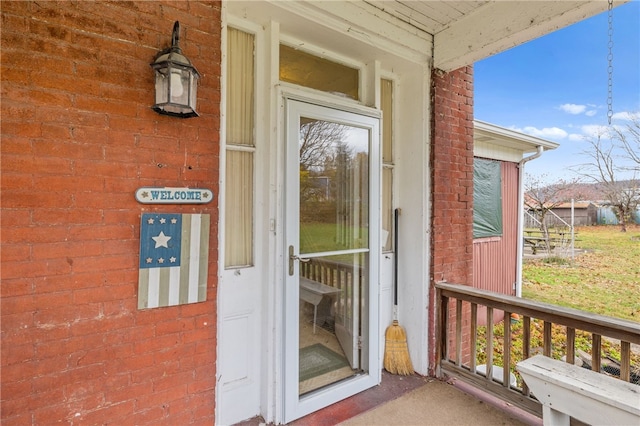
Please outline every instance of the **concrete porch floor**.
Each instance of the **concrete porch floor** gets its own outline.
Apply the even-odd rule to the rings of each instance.
[[[393,375],[383,372],[381,385],[372,388],[290,423],[293,426],[326,426],[341,425],[345,426],[366,425],[435,425],[477,425],[481,426],[508,425],[520,426],[525,425],[538,426],[542,425],[542,419],[518,409],[498,399],[484,393],[462,382],[451,379],[448,383],[431,378],[415,375],[406,377]],[[238,424],[242,426],[253,426],[264,425],[262,419],[255,418]]]

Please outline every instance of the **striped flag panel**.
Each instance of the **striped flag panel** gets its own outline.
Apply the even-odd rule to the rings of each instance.
[[[209,214],[178,214],[146,213],[141,215],[140,263],[139,276],[138,309],[145,309],[206,301],[206,287],[208,271],[208,257],[210,218]]]

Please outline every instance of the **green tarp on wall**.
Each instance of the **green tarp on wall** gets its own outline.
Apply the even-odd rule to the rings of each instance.
[[[499,162],[484,159],[474,158],[474,191],[473,238],[481,238],[502,235],[502,210],[501,187],[501,167]]]

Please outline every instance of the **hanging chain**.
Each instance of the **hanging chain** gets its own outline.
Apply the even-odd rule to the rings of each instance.
[[[608,54],[607,58],[608,62],[608,66],[607,70],[608,74],[608,89],[607,104],[608,110],[607,112],[608,124],[611,125],[613,114],[613,0],[608,0]]]

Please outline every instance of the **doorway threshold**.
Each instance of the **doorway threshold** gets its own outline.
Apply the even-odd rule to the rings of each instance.
[[[332,426],[352,418],[385,403],[393,400],[424,385],[434,379],[418,375],[404,376],[393,375],[383,370],[381,384],[371,388],[289,423],[292,426]],[[266,424],[262,418],[257,417],[237,424],[237,426],[257,426]]]

